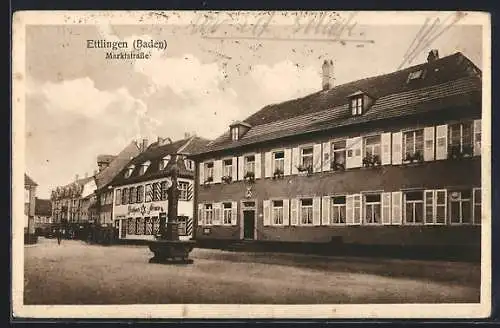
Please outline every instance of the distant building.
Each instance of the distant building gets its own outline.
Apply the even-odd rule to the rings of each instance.
[[[197,241],[233,241],[243,239],[284,243],[327,243],[338,240],[343,244],[360,245],[415,245],[459,247],[465,245],[480,246],[481,204],[481,114],[482,85],[481,71],[460,52],[440,59],[434,50],[427,62],[384,75],[367,78],[336,86],[333,81],[333,61],[323,62],[323,84],[319,91],[301,98],[266,106],[243,121],[232,124],[226,132],[193,157],[198,163],[196,175]]]
[[[176,141],[160,138],[139,155],[130,161],[111,183],[114,189],[113,218],[115,226],[119,231],[119,239],[154,239],[154,235],[158,233],[160,213],[167,213],[168,206],[167,195],[169,176],[169,170],[171,166],[177,164],[179,168],[178,183],[179,191],[178,213],[179,231],[180,239],[188,239],[192,237],[193,223],[193,180],[195,167],[193,162],[185,156],[195,151],[200,151],[209,141],[194,136]]]
[[[50,199],[45,199],[35,198],[35,215],[34,219],[35,227],[35,231],[39,234],[43,232],[43,231],[51,226],[52,222],[52,204]]]
[[[35,226],[34,222],[35,214],[35,204],[37,184],[32,178],[25,174],[24,177],[24,217],[25,215],[24,224],[24,229],[25,233],[34,234],[35,232]]]

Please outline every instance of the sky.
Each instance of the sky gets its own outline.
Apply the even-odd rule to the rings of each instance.
[[[196,24],[186,25],[159,22],[153,25],[81,24],[31,25],[26,27],[26,171],[38,184],[38,197],[49,198],[51,188],[71,182],[77,175],[94,174],[97,154],[116,154],[133,140],[147,139],[152,143],[158,136],[179,139],[188,133],[212,139],[225,132],[232,121],[244,119],[267,105],[303,96],[321,90],[321,66],[325,58],[334,61],[335,85],[388,72],[425,62],[429,50],[437,48],[441,57],[460,51],[482,70],[482,31],[480,26],[458,23],[445,30],[445,24],[437,24],[435,31],[429,33],[429,42],[416,50],[414,60],[403,62],[405,54],[424,25],[426,18],[404,25],[368,22],[360,15],[330,14],[319,29],[312,22],[318,22],[322,14],[311,16],[297,17],[294,24],[282,24],[273,17],[264,16],[254,25],[235,25],[229,15],[224,22],[217,17],[198,16]],[[166,50],[146,49],[151,59],[113,60],[105,58],[106,49],[87,49],[87,40],[129,41],[138,40],[167,40]],[[441,15],[441,22],[446,22],[446,16]],[[340,32],[339,25],[348,27]],[[217,21],[222,24],[203,24]]]

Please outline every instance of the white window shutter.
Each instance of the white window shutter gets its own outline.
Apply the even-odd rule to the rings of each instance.
[[[424,128],[424,151],[423,158],[424,156],[424,161],[433,161],[435,158],[434,146],[435,144],[435,133],[433,125],[432,127],[428,127]]]
[[[214,203],[213,206],[213,211],[214,211],[213,215],[213,219],[212,224],[215,225],[220,225],[222,221],[221,218],[221,203]]]
[[[321,225],[321,198],[319,197],[314,197],[313,200],[313,225],[317,226]]]
[[[271,152],[267,152],[263,153],[265,154],[265,177],[268,178],[273,176],[272,167],[273,167],[272,162],[273,153]]]
[[[203,185],[205,180],[204,175],[204,163],[202,162],[200,163],[199,164],[199,171],[198,169],[199,177],[199,181],[200,185]]]
[[[291,199],[291,219],[290,217],[291,225],[293,226],[297,226],[298,224],[298,215],[299,215],[298,211],[299,203],[298,205],[299,200],[297,199]]]
[[[271,223],[271,201],[269,200],[263,200],[263,212],[264,210],[263,217],[264,215],[263,222],[264,226],[269,226]]]
[[[424,193],[424,223],[427,224],[431,224],[435,223],[435,217],[436,213],[435,206],[435,191],[433,190],[425,190]],[[430,213],[428,212],[428,208],[432,209],[431,210]]]
[[[391,223],[391,192],[385,192],[381,194],[382,210],[382,224],[386,225],[390,225]]]
[[[298,147],[294,147],[292,150],[292,161],[291,170],[291,174],[298,174],[298,167],[300,160],[300,148]]]
[[[322,164],[321,157],[322,159],[321,143],[317,144],[314,144],[313,149],[313,172],[321,172],[322,170]]]
[[[392,141],[391,138],[391,134],[390,132],[388,133],[382,133],[381,136],[381,145],[382,149],[381,156],[381,164],[383,165],[387,165],[391,164],[391,145]]]
[[[291,174],[291,170],[292,154],[292,149],[288,148],[287,147],[284,151],[284,175],[288,176],[289,175]]]
[[[448,142],[447,138],[448,134],[448,127],[445,123],[445,125],[441,125],[436,127],[436,160],[442,160],[447,159],[447,154]]]
[[[214,180],[213,178],[214,183],[219,183],[221,182],[222,170],[222,160],[215,160],[214,163]]]
[[[401,224],[402,222],[402,192],[392,192],[392,221],[391,219],[392,224],[397,225]]]
[[[353,225],[354,221],[354,195],[347,195],[346,198],[346,224],[349,225]]]
[[[231,220],[231,225],[235,226],[236,224],[237,226],[237,220],[238,214],[237,207],[237,203],[236,201],[232,201],[232,205]]]
[[[255,179],[257,179],[261,178],[261,168],[262,164],[261,155],[260,153],[256,153],[255,156]]]
[[[355,194],[357,195],[353,195],[353,224],[358,225],[360,225],[362,222],[362,195],[360,194]]]
[[[243,180],[244,178],[245,161],[244,156],[239,156],[238,159],[238,180]]]
[[[290,218],[289,211],[290,213],[289,199],[283,199],[283,223],[286,227],[287,226],[290,224]]]
[[[444,224],[448,223],[448,207],[447,209],[448,202],[447,191],[446,189],[443,189],[439,190],[435,190],[435,202],[434,200],[435,208],[435,217],[436,223],[439,222],[444,222]],[[444,207],[444,218],[439,218],[438,215],[437,206],[441,206]],[[440,198],[444,200],[442,203],[438,203],[439,199]],[[439,197],[440,193],[443,197]]]
[[[347,153],[346,160],[346,168],[350,168],[361,167],[362,163],[362,138],[360,137],[356,137],[354,138],[350,138],[346,140],[346,149]]]
[[[322,155],[323,153],[322,160],[322,171],[325,172],[330,170],[331,164],[330,166],[331,161],[331,157],[330,159],[331,153],[331,147],[330,142],[324,142],[322,145]]]
[[[197,226],[201,226],[200,227],[204,225],[204,217],[203,204],[198,204],[198,211]]]
[[[474,156],[480,156],[481,154],[481,140],[482,136],[481,123],[481,119],[477,120],[474,120],[473,128],[474,132],[473,135],[474,137],[473,141],[474,143],[473,148],[473,152]]]
[[[397,132],[392,134],[392,164],[394,165],[398,165],[402,164],[402,132]]]
[[[232,180],[235,181],[237,180],[237,157],[232,157]]]
[[[322,199],[322,225],[330,225],[330,215],[331,197],[329,196],[323,196]]]

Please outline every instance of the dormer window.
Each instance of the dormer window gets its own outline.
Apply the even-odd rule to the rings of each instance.
[[[139,170],[139,175],[144,175],[146,172],[151,163],[150,161],[146,161],[145,163],[141,164],[140,171]]]
[[[128,167],[127,168],[124,175],[125,178],[129,178],[131,175],[135,167],[134,165],[131,165]]]
[[[232,127],[231,130],[231,136],[233,141],[234,141],[238,140],[239,134],[238,127]]]
[[[407,83],[409,83],[416,80],[423,79],[425,76],[425,70],[419,70],[411,72],[408,74]]]
[[[167,156],[163,157],[160,163],[160,167],[159,168],[160,170],[164,170],[167,166],[169,162],[171,159],[171,155],[165,155]]]
[[[351,112],[353,116],[360,115],[362,114],[363,110],[363,95],[356,95],[358,96],[353,96],[350,101],[350,106]]]
[[[190,171],[193,171],[194,169],[194,162],[192,160],[186,159],[184,161],[186,169]]]

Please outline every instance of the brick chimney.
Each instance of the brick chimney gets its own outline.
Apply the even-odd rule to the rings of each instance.
[[[148,145],[148,139],[144,139],[142,140],[141,151],[145,151],[147,149]]]
[[[332,60],[327,60],[325,59],[322,66],[322,90],[326,90],[330,89],[334,87],[334,65]]]
[[[438,59],[439,59],[439,54],[437,49],[432,49],[429,53],[427,58],[427,62],[429,63],[433,62]]]

